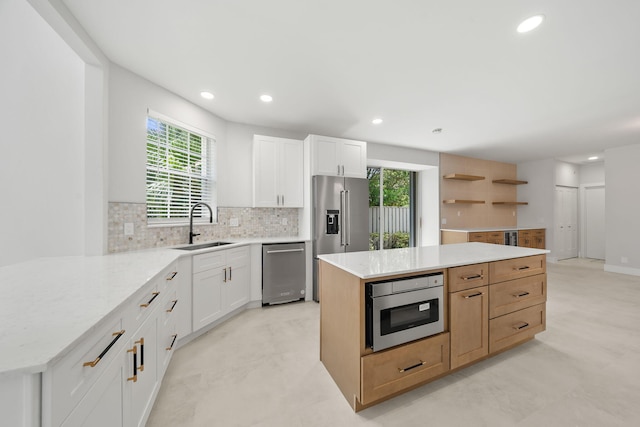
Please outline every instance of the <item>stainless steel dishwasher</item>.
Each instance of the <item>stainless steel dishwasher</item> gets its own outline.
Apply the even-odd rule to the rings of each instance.
[[[277,304],[305,299],[306,283],[306,267],[305,242],[297,242],[294,243],[262,244],[262,305]]]

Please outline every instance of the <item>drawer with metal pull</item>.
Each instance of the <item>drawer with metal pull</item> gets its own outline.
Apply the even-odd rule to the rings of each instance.
[[[544,273],[546,272],[546,255],[536,255],[532,256],[519,258],[509,259],[501,261],[491,262],[489,265],[489,277],[491,283],[496,283]]]
[[[546,311],[545,302],[531,307],[498,317],[489,321],[489,352],[494,353],[531,338],[536,334],[546,329]]]
[[[362,383],[361,404],[367,404],[373,402],[416,385],[423,383],[448,371],[450,359],[449,348],[449,333],[443,333],[422,340],[365,356],[361,357],[361,373]]]
[[[489,263],[481,263],[479,264],[475,264],[450,268],[448,270],[448,292],[456,292],[481,286],[487,285],[489,282]]]
[[[539,304],[546,302],[546,290],[547,286],[546,273],[537,275],[490,285],[489,290],[489,317],[493,318]]]
[[[50,411],[51,415],[52,425],[60,425],[64,419],[88,391],[100,375],[114,359],[125,345],[131,333],[124,316],[119,315],[100,323],[100,327],[83,340],[65,356],[53,365],[49,373],[45,373],[45,377],[43,381],[43,394],[50,396],[51,408],[45,408],[45,412]]]

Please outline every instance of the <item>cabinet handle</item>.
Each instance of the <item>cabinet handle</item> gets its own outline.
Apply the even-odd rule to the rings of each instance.
[[[229,270],[229,281],[232,281],[232,268],[230,265]]]
[[[420,362],[414,365],[410,366],[406,368],[398,369],[400,373],[402,373],[408,371],[426,364],[428,362],[420,360]]]
[[[169,274],[166,278],[167,281],[170,281],[174,279],[178,272],[177,271],[173,272],[169,273]]]
[[[139,369],[140,371],[144,371],[144,339],[142,336],[141,339],[137,341],[135,341],[135,344],[140,344],[140,364]]]
[[[125,330],[122,330],[118,332],[115,332],[111,335],[115,337],[109,344],[99,355],[95,360],[88,362],[83,363],[83,367],[89,366],[90,367],[95,367],[100,361],[104,356],[112,347],[125,332]]]
[[[472,298],[483,295],[483,293],[481,292],[476,292],[478,293],[471,294],[464,297],[466,299]]]
[[[223,282],[226,283],[227,281],[227,269],[226,267],[222,270],[224,270],[224,278]]]
[[[284,195],[280,196],[282,197],[282,206],[286,205],[285,204],[285,199]]]
[[[168,347],[166,347],[166,351],[171,351],[175,343],[177,336],[177,334],[173,334],[172,337],[173,338],[170,346]]]
[[[340,165],[337,165],[337,175],[340,175]]]
[[[171,313],[175,307],[178,301],[179,300],[172,300],[173,304],[171,308],[166,310],[166,312]]]
[[[529,292],[522,292],[520,293],[512,295],[516,298],[524,297],[525,296],[529,295]]]
[[[153,292],[152,295],[153,295],[151,299],[146,303],[140,304],[140,307],[146,308],[147,307],[154,301],[159,294],[159,292]]]
[[[277,200],[276,205],[279,206],[280,204],[280,195],[277,195]]]
[[[127,377],[127,381],[133,381],[134,383],[137,382],[137,346],[134,345],[134,347],[130,349],[127,350],[127,353],[133,353],[133,376],[128,378]]]
[[[517,330],[521,330],[529,326],[529,324],[525,322],[522,322],[524,323],[518,326],[513,326],[513,329]]]
[[[467,280],[482,279],[483,277],[483,275],[481,274],[474,274],[476,275],[467,276],[463,276],[462,279],[466,281]]]
[[[521,271],[526,270],[530,268],[530,266],[522,266],[520,267],[514,267],[514,270]]]

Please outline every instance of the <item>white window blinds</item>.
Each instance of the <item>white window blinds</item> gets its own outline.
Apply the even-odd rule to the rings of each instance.
[[[208,203],[214,211],[212,190],[214,186],[213,179],[213,145],[215,141],[211,138],[160,119],[149,116],[147,120],[147,146],[146,189],[147,217],[149,223],[182,222],[189,218],[190,210],[195,203],[202,202]],[[198,207],[194,213],[194,217],[208,216],[208,210]]]

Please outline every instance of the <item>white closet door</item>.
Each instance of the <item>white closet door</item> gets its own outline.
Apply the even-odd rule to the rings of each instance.
[[[597,259],[605,259],[605,186],[585,187],[585,209],[584,213],[585,235],[585,257]]]
[[[577,219],[578,205],[578,188],[556,186],[555,206],[556,218],[555,224],[556,226],[555,251],[558,259],[564,259],[578,257],[578,230]]]

